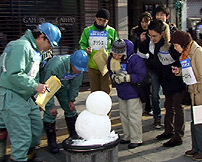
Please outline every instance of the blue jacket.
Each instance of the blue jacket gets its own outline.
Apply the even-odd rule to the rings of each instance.
[[[133,83],[138,83],[144,80],[147,74],[146,66],[144,61],[141,57],[134,53],[134,45],[131,41],[127,40],[123,40],[126,42],[127,46],[127,58],[121,61],[121,67],[125,67],[125,69],[122,69],[128,72],[129,75],[130,73],[131,79],[131,83],[127,82],[128,83],[123,83],[119,84],[115,83],[115,84],[117,91],[118,97],[124,100],[132,99],[135,98],[139,98],[139,97],[136,91],[132,85],[130,84]],[[108,67],[110,75],[110,77],[113,73],[110,69],[110,61],[112,57],[111,55],[108,60]]]

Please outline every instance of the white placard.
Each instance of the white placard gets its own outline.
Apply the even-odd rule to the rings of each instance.
[[[193,120],[194,124],[202,124],[202,105],[198,105],[200,106],[193,106]]]

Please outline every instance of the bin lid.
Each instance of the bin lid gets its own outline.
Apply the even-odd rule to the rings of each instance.
[[[115,147],[119,144],[120,140],[120,136],[118,134],[118,138],[115,140],[111,142],[101,145],[95,145],[85,146],[71,145],[74,143],[74,139],[70,138],[65,139],[62,143],[63,148],[67,151],[72,152],[83,153],[87,152],[91,152],[103,150],[109,149]]]

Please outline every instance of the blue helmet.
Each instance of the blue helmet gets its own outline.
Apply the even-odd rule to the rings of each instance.
[[[89,57],[87,53],[83,50],[77,50],[77,52],[76,50],[72,56],[71,54],[71,60],[76,69],[80,71],[87,71],[88,67]]]
[[[52,47],[58,46],[58,43],[61,38],[61,33],[60,29],[56,26],[50,23],[44,23],[40,25],[38,25],[38,29],[45,34],[48,39],[49,40]]]

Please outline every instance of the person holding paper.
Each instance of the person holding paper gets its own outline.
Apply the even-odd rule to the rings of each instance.
[[[78,136],[75,130],[75,124],[77,116],[77,112],[75,108],[75,99],[78,95],[79,91],[79,87],[81,86],[83,77],[83,71],[87,71],[89,59],[88,55],[85,51],[81,50],[76,50],[73,55],[59,55],[54,57],[48,61],[41,71],[41,82],[43,83],[47,81],[51,76],[55,76],[61,81],[62,87],[54,94],[58,100],[61,107],[64,111],[65,119],[68,129],[71,138],[77,138]],[[43,121],[45,130],[47,135],[48,145],[50,149],[50,152],[55,153],[59,153],[59,148],[56,141],[56,131],[55,124],[56,126],[57,109],[54,102],[54,96],[47,104],[45,108],[44,116]]]
[[[114,42],[112,49],[111,55],[108,60],[108,67],[110,75],[115,84],[117,91],[119,102],[120,115],[124,134],[124,138],[119,142],[122,144],[128,144],[128,149],[134,149],[142,144],[142,103],[137,92],[131,83],[138,83],[143,81],[147,75],[147,71],[146,66],[144,61],[141,57],[134,53],[134,44],[129,40],[125,40],[121,39]]]
[[[174,44],[175,49],[182,55],[180,57],[181,67],[177,67],[173,66],[173,73],[174,73],[179,76],[182,76],[184,81],[188,86],[188,90],[190,93],[192,101],[192,110],[194,105],[195,106],[202,105],[202,52],[202,47],[198,45],[194,40],[193,42],[191,35],[188,33],[184,31],[176,31],[176,32],[172,34],[170,43]],[[202,160],[202,123],[200,124],[194,125],[193,120],[193,115],[192,117],[191,127],[192,143],[192,149],[185,152],[185,155],[194,157],[193,158],[193,159],[198,160]]]
[[[110,26],[108,25],[110,17],[110,12],[106,9],[102,9],[97,12],[97,13],[95,17],[95,21],[94,24],[85,28],[82,34],[79,42],[80,46],[80,49],[85,50],[89,55],[90,60],[89,63],[89,72],[90,84],[91,92],[98,91],[104,91],[109,94],[111,94],[110,93],[112,89],[111,81],[108,72],[104,74],[99,70],[99,66],[95,61],[94,57],[96,53],[100,50],[102,51],[102,47],[104,47],[108,55],[109,55],[110,52],[112,47],[113,42],[119,38],[116,30]],[[102,54],[105,55],[105,52]],[[106,64],[107,60],[106,62],[103,62]]]
[[[61,35],[60,29],[56,26],[50,23],[44,23],[37,26],[37,29],[32,30],[32,31],[28,29],[23,36],[19,39],[10,42],[6,47],[3,53],[0,58],[0,130],[1,136],[3,132],[5,134],[2,139],[0,139],[1,142],[6,140],[6,131],[7,129],[10,138],[12,149],[11,156],[12,162],[18,162],[37,161],[33,159],[35,156],[34,148],[40,144],[40,140],[43,128],[43,124],[39,108],[35,103],[31,97],[37,92],[43,93],[47,90],[47,85],[39,83],[39,67],[41,59],[41,52],[49,50],[58,45]]]

